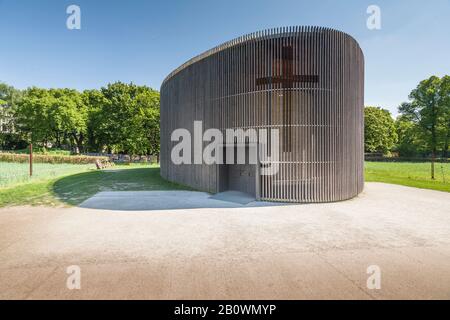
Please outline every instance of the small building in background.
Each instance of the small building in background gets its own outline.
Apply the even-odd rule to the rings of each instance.
[[[14,129],[13,114],[10,106],[6,104],[0,104],[0,133],[14,133]]]

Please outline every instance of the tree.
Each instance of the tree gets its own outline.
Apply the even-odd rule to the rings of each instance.
[[[139,135],[140,146],[134,150],[141,150],[141,153],[156,155],[160,153],[160,97],[159,92],[143,86],[141,94],[140,92],[136,98],[140,111],[137,117],[138,121],[134,124],[140,126]]]
[[[47,90],[34,87],[25,90],[22,99],[17,103],[16,116],[17,129],[21,132],[28,142],[35,143],[39,143],[44,146],[52,139],[52,120],[49,116],[49,109],[51,105],[55,103],[54,99]]]
[[[102,152],[106,149],[110,152],[121,152],[134,155],[151,154],[159,154],[159,92],[145,86],[116,82],[98,90],[87,90],[82,93],[72,89],[43,89],[34,87],[26,89],[15,104],[14,119],[17,131],[29,142],[46,147],[51,144],[59,148],[69,148],[78,152],[86,150]],[[11,87],[0,84],[0,103],[2,107],[12,101]]]
[[[31,88],[26,90],[23,97],[18,104],[17,111],[17,119],[18,129],[33,143],[38,143],[45,147],[50,142],[56,144],[56,146],[61,147],[63,141],[69,141],[71,145],[74,145],[77,152],[83,151],[84,136],[86,132],[87,122],[87,109],[80,93],[75,90],[67,89],[50,89],[50,90],[35,88]]]
[[[106,99],[100,90],[85,90],[83,93],[83,99],[85,104],[87,108],[88,117],[87,124],[87,148],[91,151],[100,152],[104,151],[102,150],[108,143],[106,137],[102,136],[100,128],[102,125],[102,117],[103,113],[101,111],[103,107],[107,102]]]
[[[433,76],[420,82],[416,88],[410,93],[409,98],[410,102],[402,103],[399,108],[399,113],[405,116],[405,118],[416,124],[420,129],[420,133],[426,145],[427,149],[431,151],[431,178],[434,179],[434,163],[439,146],[446,153],[448,149],[449,111],[449,100],[450,90],[449,85],[450,81],[448,76],[441,78]]]
[[[82,152],[84,148],[84,139],[86,134],[88,113],[83,96],[78,91],[70,89],[51,89],[50,93],[55,99],[49,109],[49,118],[51,121],[54,135],[57,140],[57,144],[60,144],[61,135],[73,142],[76,147],[76,153]]]
[[[92,108],[92,117],[91,128],[95,128],[95,132],[93,135],[100,144],[104,144],[110,152],[122,152],[134,155],[141,154],[159,153],[159,93],[145,86],[137,86],[133,84],[126,84],[117,82],[100,89],[104,99],[96,98],[100,101],[99,106]]]
[[[21,91],[14,88],[3,83],[0,83],[0,148],[5,149],[22,148],[26,146],[26,143],[21,138],[19,134],[15,131],[16,123],[15,110],[17,103],[21,96]]]
[[[4,83],[0,83],[0,100],[3,100],[4,104],[8,104],[10,106],[14,106],[20,98],[21,96],[21,91],[16,89],[15,88]]]
[[[364,119],[365,149],[366,152],[380,152],[384,154],[389,153],[397,141],[397,135],[394,122],[388,110],[382,109],[378,107],[373,107],[369,106],[364,108]]]
[[[442,115],[442,119],[439,124],[440,137],[443,137],[442,150],[442,157],[447,158],[448,156],[450,140],[450,76],[446,74],[441,80],[441,101],[440,99],[442,110],[443,108]]]
[[[396,118],[395,124],[396,132],[398,137],[398,141],[394,149],[398,152],[400,156],[405,157],[410,157],[426,151],[423,147],[423,142],[420,136],[419,129],[415,123],[411,121],[406,117],[401,115]]]

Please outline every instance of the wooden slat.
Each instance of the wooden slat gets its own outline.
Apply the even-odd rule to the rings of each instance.
[[[175,143],[170,141],[171,133],[178,128],[185,128],[192,132],[194,120],[203,120],[203,129],[218,128],[225,134],[226,128],[280,129],[279,173],[273,176],[260,176],[258,185],[260,198],[265,200],[303,202],[325,202],[349,199],[363,190],[363,141],[364,57],[358,43],[349,35],[332,29],[319,27],[288,27],[261,31],[238,38],[218,46],[188,61],[168,75],[161,86],[161,174],[164,178],[210,192],[217,192],[225,187],[224,170],[218,165],[174,165],[170,158],[171,150]],[[292,46],[293,63],[283,69],[282,51],[285,46]],[[288,86],[284,85],[287,70],[297,81]],[[299,81],[306,78],[299,75],[317,75],[318,82]],[[271,84],[268,79],[278,76]],[[264,79],[257,86],[256,79]],[[239,142],[244,142],[243,137],[239,137]]]

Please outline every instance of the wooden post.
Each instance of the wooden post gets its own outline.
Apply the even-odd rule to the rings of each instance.
[[[435,156],[436,158],[435,154],[435,150],[432,151],[431,166],[431,179],[434,180],[435,180]]]
[[[33,145],[31,142],[29,148],[30,149],[29,158],[29,173],[30,177],[32,176],[33,172]]]

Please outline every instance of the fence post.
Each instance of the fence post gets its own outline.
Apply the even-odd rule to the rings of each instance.
[[[30,164],[29,169],[29,173],[30,177],[32,176],[33,172],[33,145],[31,142],[29,148],[30,148],[29,163]]]

